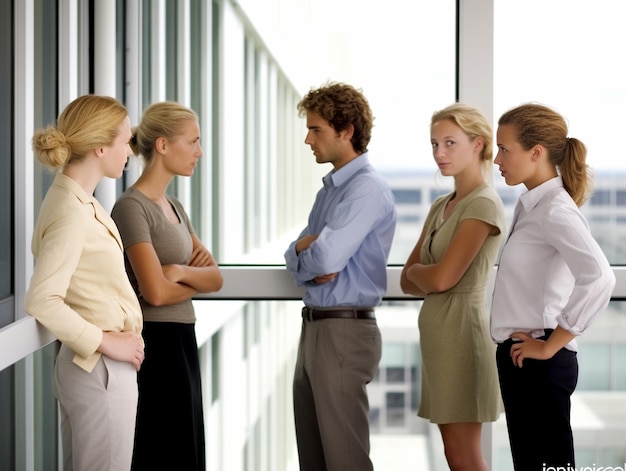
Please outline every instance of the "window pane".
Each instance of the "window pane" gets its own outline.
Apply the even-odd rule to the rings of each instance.
[[[45,127],[56,123],[58,107],[57,97],[58,81],[58,53],[56,45],[58,15],[55,3],[42,0],[37,0],[35,6],[35,57],[41,60],[35,60],[35,71],[34,76],[35,80],[34,101],[35,105],[34,122],[35,129]],[[41,165],[35,158],[34,193],[35,211],[34,215],[35,221],[38,215],[40,205],[46,193],[54,178],[54,173]]]
[[[623,65],[623,46],[626,42],[626,32],[622,20],[626,14],[626,3],[607,0],[588,2],[564,0],[532,0],[521,2],[494,2],[494,115],[496,120],[505,111],[524,102],[540,102],[554,108],[565,116],[569,124],[570,136],[580,139],[588,147],[588,164],[594,168],[596,195],[582,208],[592,227],[592,231],[612,264],[626,264],[626,248],[623,243],[626,232],[626,205],[624,200],[626,165],[621,148],[616,150],[611,136],[622,135],[623,120],[622,111],[626,105],[626,93],[623,85],[626,81],[626,69]],[[550,32],[550,39],[546,41],[546,35],[529,33],[529,27],[536,32]]]
[[[55,465],[58,461],[59,448],[58,444],[59,438],[59,421],[57,403],[53,390],[53,385],[55,358],[58,352],[59,342],[53,342],[33,354],[34,376],[34,394],[36,399],[34,406],[35,444],[34,442],[36,469],[46,469],[51,471],[57,469]]]
[[[580,369],[577,387],[578,391],[585,390],[610,390],[610,369],[611,367],[610,358],[611,351],[609,343],[590,343],[585,345],[585,350],[584,355],[579,355],[579,365]]]
[[[574,437],[576,456],[576,466],[580,469],[593,466],[619,469],[623,466],[626,453],[626,397],[624,393],[625,363],[626,346],[622,334],[626,328],[626,302],[611,302],[606,312],[600,315],[586,332],[577,339],[578,343],[579,379],[577,387],[572,397],[571,420]],[[494,470],[513,471],[505,417],[503,413],[493,429]]]
[[[337,43],[342,52],[341,59],[334,61],[335,67],[324,68],[321,78],[311,77],[304,87],[317,87],[325,80],[343,81],[362,89],[371,106],[375,119],[369,150],[370,161],[388,180],[397,194],[400,216],[389,260],[391,264],[403,264],[417,239],[421,221],[415,210],[430,202],[428,194],[419,191],[422,172],[431,185],[436,172],[429,145],[428,120],[432,111],[455,101],[456,87],[456,1],[446,0],[435,2],[413,2],[403,11],[382,2],[361,3],[350,12],[350,21],[342,25],[346,43]],[[220,230],[228,230],[228,237],[214,242],[212,247],[220,264],[252,263],[284,264],[283,252],[306,223],[306,218],[323,175],[333,167],[317,165],[304,140],[306,129],[305,119],[297,117],[296,105],[305,90],[297,90],[281,76],[280,69],[269,56],[255,34],[249,34],[244,47],[228,49],[230,58],[240,55],[245,77],[244,90],[246,116],[241,118],[245,131],[246,159],[239,174],[232,174],[233,181],[241,181],[243,197],[233,194],[234,182],[224,192],[228,209]],[[224,166],[235,166],[236,152],[227,151]],[[231,215],[245,215],[238,227],[230,223]],[[388,51],[402,51],[400,59]],[[230,182],[230,175],[222,173],[221,178]],[[435,34],[438,46],[431,45]],[[373,30],[377,34],[363,34]]]
[[[370,3],[363,17],[370,18],[371,27],[382,33],[372,35],[356,34],[352,36],[359,44],[349,44],[351,54],[357,55],[354,84],[361,87],[371,106],[375,118],[369,150],[370,161],[388,179],[397,201],[398,217],[395,236],[388,264],[404,264],[417,240],[433,192],[439,195],[450,183],[436,178],[437,170],[433,162],[430,146],[429,123],[431,113],[455,101],[456,77],[456,2],[448,0],[434,2],[412,2],[406,11],[392,8],[385,2]],[[397,49],[402,45],[402,59],[388,52]],[[432,43],[436,36],[436,48]]]
[[[616,371],[615,374],[615,385],[616,389],[622,391],[626,391],[626,343],[621,343],[616,345],[615,364]]]
[[[0,76],[0,122],[5,123],[0,128],[0,142],[2,146],[0,151],[3,156],[0,160],[0,300],[13,294],[11,276],[13,272],[12,247],[13,243],[12,236],[13,217],[12,178],[13,172],[12,168],[13,142],[12,138],[13,134],[12,72],[11,68],[13,43],[12,32],[12,2],[1,2],[0,8],[0,62],[2,69]],[[0,305],[0,327],[13,320],[12,309],[5,312]],[[7,307],[12,308],[12,304],[8,303]]]
[[[615,149],[611,136],[621,136],[626,95],[623,85],[626,81],[626,70],[623,66],[623,46],[626,42],[626,30],[621,23],[626,11],[626,3],[609,0],[590,2],[562,0],[528,0],[523,2],[494,2],[494,116],[496,120],[506,110],[525,102],[541,102],[561,112],[568,121],[570,136],[580,139],[588,147],[588,162],[595,172],[595,193],[583,209],[593,233],[612,264],[626,264],[626,249],[623,242],[626,231],[626,206],[624,201],[626,165],[621,149]],[[626,322],[625,304],[614,302],[579,339],[579,382],[572,401],[572,419],[578,467],[585,466],[623,467],[626,441],[626,399],[623,395],[624,385],[624,340],[619,338]],[[494,429],[494,469],[505,471],[511,469],[506,430],[502,418]],[[508,194],[504,205],[511,205]]]
[[[15,445],[14,438],[15,419],[14,410],[14,396],[15,386],[14,365],[0,371],[0,469],[14,469],[15,465],[14,458],[14,449]]]

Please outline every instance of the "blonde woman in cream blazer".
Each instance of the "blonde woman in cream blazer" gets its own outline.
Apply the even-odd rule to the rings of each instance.
[[[32,249],[36,263],[25,301],[25,309],[60,340],[61,347],[55,362],[54,390],[60,405],[64,469],[83,470],[129,470],[131,461],[137,402],[137,373],[143,361],[142,320],[141,310],[124,268],[123,249],[118,230],[107,212],[92,195],[102,177],[118,178],[122,173],[129,153],[130,124],[125,107],[113,98],[88,95],[71,102],[59,117],[57,126],[37,131],[33,138],[33,148],[42,164],[59,170],[42,204],[32,239]]]

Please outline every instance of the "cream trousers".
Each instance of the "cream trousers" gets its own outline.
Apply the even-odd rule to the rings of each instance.
[[[62,439],[64,471],[128,471],[131,465],[134,437],[138,393],[137,382],[137,373],[133,365],[129,363],[117,361],[103,355],[90,374],[72,362],[74,352],[63,344],[56,358],[54,388],[60,407],[60,416]]]

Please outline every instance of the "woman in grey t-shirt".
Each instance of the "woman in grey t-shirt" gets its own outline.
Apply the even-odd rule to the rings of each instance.
[[[165,462],[176,463],[179,470],[206,470],[204,430],[200,368],[195,333],[195,316],[192,299],[195,294],[218,291],[222,285],[222,277],[218,266],[211,254],[198,238],[181,203],[165,191],[175,175],[191,176],[202,153],[197,115],[191,110],[173,102],[163,102],[152,105],[145,111],[139,126],[134,129],[130,144],[134,154],[143,156],[145,165],[143,172],[134,185],[124,192],[112,210],[112,216],[118,226],[124,244],[126,267],[131,282],[138,295],[144,318],[144,338],[146,345],[146,359],[139,373],[139,401],[133,460],[133,470],[156,470]]]

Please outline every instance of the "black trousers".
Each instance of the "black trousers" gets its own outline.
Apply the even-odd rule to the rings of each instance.
[[[205,442],[201,378],[197,343],[194,324],[187,324],[168,322],[149,322],[144,322],[143,336],[145,341],[145,359],[138,373],[139,396],[132,471],[150,471],[166,469],[171,465],[172,469],[188,471],[206,471]]]
[[[577,353],[563,348],[548,360],[524,359],[521,369],[513,364],[510,354],[511,340],[498,345],[496,356],[498,372],[514,466],[516,471],[540,471],[550,466],[575,467],[573,438],[570,421],[571,397],[577,383],[578,375]],[[545,340],[552,330],[546,330]]]

